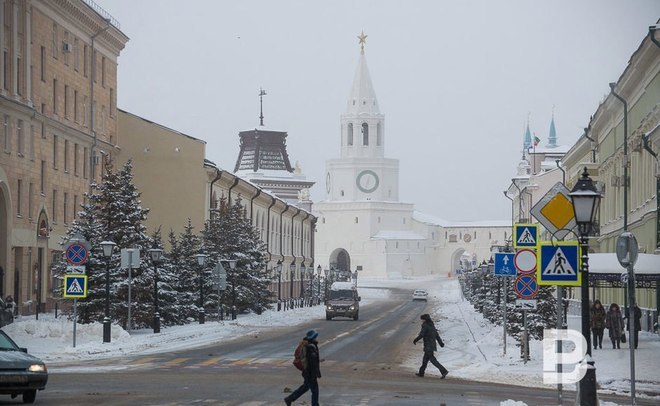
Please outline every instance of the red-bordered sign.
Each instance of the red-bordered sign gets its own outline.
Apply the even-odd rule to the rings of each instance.
[[[531,249],[521,249],[517,251],[514,257],[514,265],[517,270],[519,274],[525,275],[534,274],[537,266],[537,258],[535,250]]]
[[[514,283],[514,289],[520,298],[525,299],[531,299],[535,298],[538,292],[538,284],[535,275],[522,275],[517,277]]]
[[[89,253],[86,247],[82,244],[78,243],[74,243],[67,248],[65,253],[67,262],[73,265],[84,265],[87,261]]]

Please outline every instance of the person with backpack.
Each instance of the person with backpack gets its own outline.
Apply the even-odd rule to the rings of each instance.
[[[420,377],[424,377],[426,368],[429,361],[441,371],[441,379],[444,379],[448,373],[448,370],[441,364],[437,360],[434,355],[434,352],[437,351],[436,342],[442,347],[444,347],[444,343],[441,338],[429,314],[422,314],[419,319],[423,320],[420,332],[417,337],[413,341],[414,346],[418,341],[423,339],[424,345],[423,351],[424,351],[422,364],[416,376]]]
[[[302,371],[302,376],[304,380],[303,384],[288,396],[284,400],[285,404],[289,406],[302,395],[310,389],[312,400],[311,406],[319,406],[319,395],[318,378],[321,378],[320,365],[320,361],[317,338],[319,333],[314,330],[309,330],[296,348],[294,355],[294,359],[293,363],[298,369]]]

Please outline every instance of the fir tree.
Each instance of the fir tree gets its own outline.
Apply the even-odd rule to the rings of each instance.
[[[177,277],[172,281],[172,286],[178,297],[179,308],[177,312],[179,319],[178,324],[192,321],[197,319],[200,310],[199,303],[199,267],[196,259],[194,255],[200,252],[201,244],[201,240],[195,233],[190,219],[188,219],[188,223],[177,240],[173,232],[170,232],[169,239],[171,250],[169,257],[169,263]]]
[[[155,264],[152,263],[150,268],[154,273],[157,268],[158,294],[158,301],[160,318],[162,326],[169,326],[178,324],[182,324],[183,318],[180,313],[179,298],[178,292],[173,287],[178,277],[175,271],[177,268],[173,266],[170,256],[164,252],[160,260]],[[152,235],[153,244],[152,247],[163,249],[160,227]]]

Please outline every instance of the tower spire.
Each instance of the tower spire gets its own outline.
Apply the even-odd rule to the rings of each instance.
[[[263,111],[263,96],[268,94],[261,88],[260,89],[259,93],[260,101],[260,117],[259,115],[260,121],[260,126],[264,126],[263,118],[264,120]]]
[[[361,47],[361,53],[363,56],[364,52],[364,47],[366,42],[367,34],[366,36],[362,30],[361,33],[357,38],[359,39],[359,43]]]

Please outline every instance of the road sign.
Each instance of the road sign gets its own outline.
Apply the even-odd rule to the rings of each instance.
[[[516,223],[518,224],[514,224],[514,235],[513,244],[514,248],[536,247],[538,244],[538,224]]]
[[[494,258],[494,275],[501,276],[516,276],[516,269],[514,265],[514,259],[515,253],[495,253]]]
[[[553,244],[543,242],[539,248],[540,253],[538,266],[539,270],[538,274],[538,281],[540,285],[579,286],[581,283],[581,276],[579,270],[579,247],[577,242],[560,242]]]
[[[81,298],[85,298],[87,295],[87,275],[64,275],[64,288],[63,297],[68,298],[72,298],[76,299]]]
[[[66,271],[67,273],[76,274],[85,274],[86,272],[86,268],[83,264],[82,266],[69,265],[66,267]]]
[[[617,258],[621,266],[628,269],[628,266],[634,266],[637,260],[639,247],[635,236],[630,232],[624,232],[618,237],[616,245],[616,250]]]
[[[121,249],[121,269],[134,268],[140,268],[140,250],[135,248]]]
[[[69,264],[76,265],[84,265],[88,258],[89,252],[86,246],[79,242],[71,244],[67,247],[65,252],[66,260]]]
[[[522,310],[536,310],[537,308],[537,300],[535,299],[516,299],[516,308]]]
[[[558,182],[533,206],[530,212],[557,240],[562,240],[576,225],[572,202],[569,195],[570,191],[563,183]]]
[[[219,261],[216,266],[213,270],[213,277],[214,281],[213,285],[213,289],[218,290],[226,290],[227,284],[227,276],[226,271]]]
[[[538,286],[537,281],[535,275],[521,275],[516,278],[514,285],[514,289],[520,298],[525,299],[531,299],[535,298],[538,291]]]
[[[514,257],[514,265],[517,270],[519,274],[533,274],[537,267],[537,258],[535,250],[525,248],[527,249],[521,249],[517,251]]]

